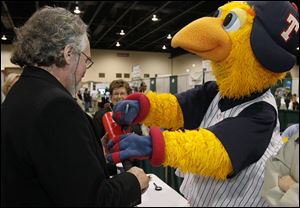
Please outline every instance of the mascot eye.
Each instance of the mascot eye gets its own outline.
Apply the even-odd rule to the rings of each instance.
[[[235,31],[239,29],[241,25],[240,21],[236,13],[234,12],[230,12],[225,18],[224,23],[223,21],[224,28],[227,32],[231,32]]]
[[[213,17],[220,17],[221,15],[221,10],[219,9],[215,11],[213,15]]]

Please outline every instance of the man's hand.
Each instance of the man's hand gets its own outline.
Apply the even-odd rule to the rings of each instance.
[[[296,183],[291,176],[287,175],[285,176],[279,177],[278,182],[278,184],[280,188],[283,192],[287,192],[292,185]]]
[[[137,167],[133,167],[131,168],[126,172],[129,172],[135,175],[137,178],[140,184],[141,190],[144,190],[148,188],[150,179],[145,173],[143,169]]]

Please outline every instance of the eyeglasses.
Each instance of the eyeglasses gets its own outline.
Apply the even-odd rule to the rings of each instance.
[[[86,69],[89,69],[94,63],[90,57],[88,56],[83,52],[80,52],[86,57],[85,66],[86,64]]]
[[[120,96],[118,95],[123,96],[127,96],[128,95],[127,92],[114,92],[113,91],[112,96]]]

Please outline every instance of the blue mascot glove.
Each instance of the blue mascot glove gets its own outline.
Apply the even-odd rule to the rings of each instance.
[[[148,114],[150,110],[150,103],[148,98],[142,93],[133,93],[125,98],[125,100],[118,102],[113,108],[113,118],[116,122],[122,126],[127,126],[133,124],[137,124],[141,122],[145,119]]]
[[[150,127],[150,136],[140,136],[134,133],[120,136],[119,139],[110,140],[108,143],[108,147],[111,153],[107,157],[108,162],[117,163],[126,160],[139,160],[150,159],[151,165],[154,166],[159,166],[164,161],[165,153],[165,145],[163,136],[159,127]]]
[[[131,125],[138,114],[140,110],[139,103],[138,101],[134,100],[122,100],[124,101],[120,101],[114,105],[113,110],[113,118],[116,122],[122,126]]]

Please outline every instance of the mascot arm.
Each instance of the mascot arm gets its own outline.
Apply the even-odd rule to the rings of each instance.
[[[166,129],[170,129],[175,130],[183,127],[187,129],[194,129],[200,126],[201,121],[205,114],[206,110],[218,91],[217,85],[215,81],[210,81],[200,86],[175,95],[169,93],[165,93],[159,94],[151,92],[151,91],[146,95],[150,102],[150,112],[146,118],[143,123],[148,126],[159,126]]]
[[[179,168],[183,172],[191,172],[195,174],[206,176],[210,176],[214,177],[218,179],[225,180],[227,176],[233,171],[231,161],[225,149],[222,144],[214,134],[210,131],[206,129],[201,128],[201,129],[196,130],[174,131],[176,132],[166,131],[163,132],[165,143],[165,160],[163,164],[165,166],[169,166]]]
[[[267,147],[270,141],[276,121],[276,111],[272,106],[264,102],[260,102],[250,106],[243,111],[236,117],[226,119],[206,129],[202,128],[195,130],[189,130],[172,132],[166,131],[163,132],[165,143],[165,160],[163,164],[165,165],[179,168],[183,172],[190,172],[205,176],[211,176],[220,179],[224,179],[232,177],[245,168],[260,159]]]
[[[253,104],[242,111],[238,116],[225,119],[214,125],[207,128],[209,131],[213,132],[225,148],[231,160],[234,170],[230,176],[232,177],[245,168],[249,166],[260,159],[266,150],[270,142],[277,121],[277,117],[276,111],[273,106],[265,102],[260,102]]]
[[[146,118],[143,122],[146,126],[159,126],[166,129],[174,129],[182,128],[184,123],[181,108],[175,96],[169,93],[164,93],[158,94],[150,91],[146,95],[150,102],[150,111]]]

